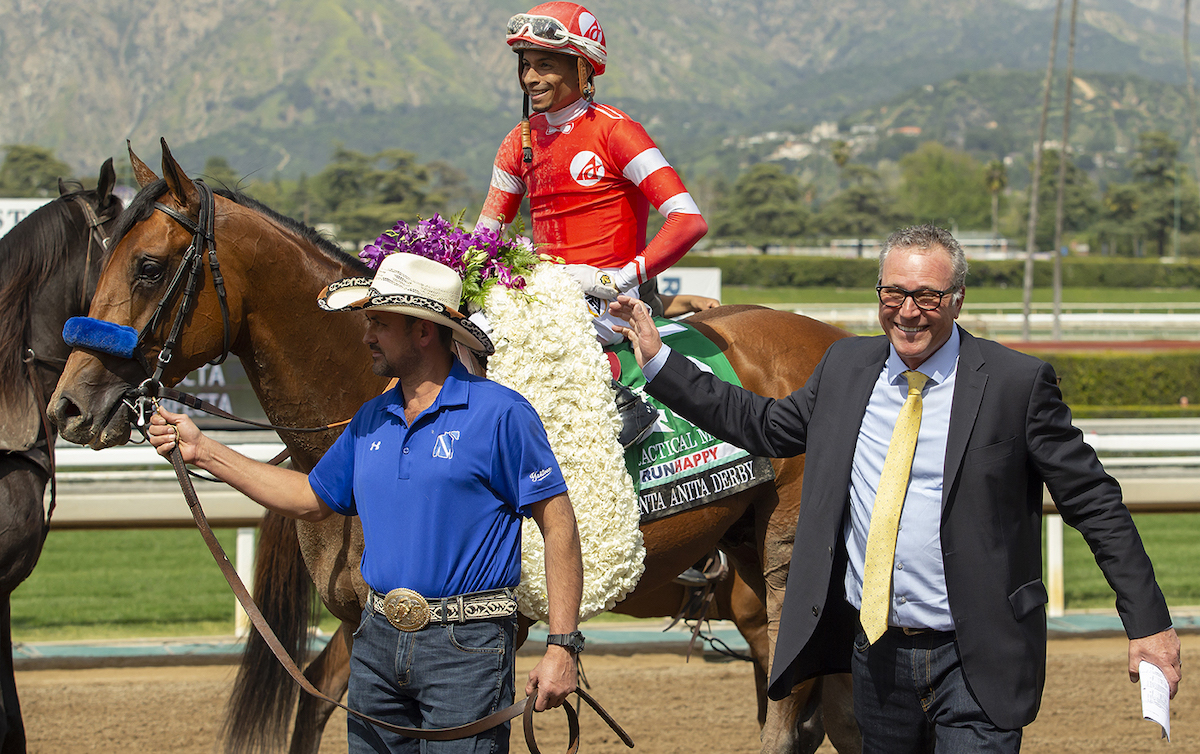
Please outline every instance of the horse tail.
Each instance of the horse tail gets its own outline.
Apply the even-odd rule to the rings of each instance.
[[[250,632],[228,705],[222,732],[228,754],[251,754],[278,750],[283,747],[299,689],[256,630]],[[254,598],[264,617],[290,655],[301,665],[307,652],[308,627],[316,621],[317,603],[312,581],[302,558],[293,520],[268,512],[261,523],[254,582]]]

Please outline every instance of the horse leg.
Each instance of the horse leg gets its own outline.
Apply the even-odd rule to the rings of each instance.
[[[32,451],[28,453],[0,453],[0,532],[4,533],[0,546],[0,672],[0,754],[25,754],[26,740],[13,670],[10,597],[13,590],[30,575],[40,555],[46,532],[45,512],[43,508],[44,491],[49,478],[48,470]]]
[[[761,594],[766,587],[761,574],[749,573],[742,579],[743,567],[732,580],[728,593],[728,612],[746,641],[755,660],[755,678],[762,754],[810,754],[818,748],[825,736],[820,713],[821,684],[812,682],[798,685],[787,699],[772,702],[767,696],[767,685],[772,643],[768,628],[768,616]]]
[[[348,687],[350,671],[350,654],[353,643],[353,627],[342,622],[325,647],[305,669],[305,676],[319,689],[332,699],[341,699]],[[289,754],[318,754],[324,729],[336,706],[307,694],[302,694],[298,705]]]
[[[4,754],[26,754],[26,741],[14,674],[12,654],[10,594],[5,594],[0,609],[0,696],[3,706],[2,723],[4,727],[2,734],[3,742],[0,752]]]
[[[301,556],[294,521],[268,512],[262,521],[257,552],[254,585],[254,598],[265,618],[291,656],[301,663],[307,653],[308,626],[314,618],[313,583]],[[248,638],[228,705],[223,731],[227,751],[236,753],[273,750],[282,745],[295,703],[297,686],[256,630]]]
[[[854,716],[852,696],[852,683],[850,674],[840,674],[823,677],[824,692],[821,701],[822,718],[831,743],[840,754],[860,754],[862,750],[862,738]]]

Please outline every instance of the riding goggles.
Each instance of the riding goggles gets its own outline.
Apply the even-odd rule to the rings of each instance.
[[[576,47],[586,57],[602,64],[606,61],[606,50],[595,41],[569,31],[563,23],[554,17],[528,14],[517,14],[510,18],[506,27],[506,41],[511,45],[514,41],[523,40],[553,48]]]

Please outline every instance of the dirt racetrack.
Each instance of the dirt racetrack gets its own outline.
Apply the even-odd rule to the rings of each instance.
[[[210,754],[217,750],[216,737],[234,668],[223,666],[23,671],[17,677],[31,752],[38,754],[72,754],[79,752]],[[635,751],[667,754],[703,752],[758,753],[751,669],[746,663],[693,661],[685,666],[681,655],[653,654],[627,656],[585,655],[585,669],[595,697],[626,727],[638,746]],[[1039,719],[1026,730],[1023,751],[1035,754],[1163,752],[1200,752],[1200,694],[1187,675],[1172,706],[1172,744],[1160,740],[1155,724],[1141,719],[1138,687],[1127,680],[1125,640],[1117,638],[1051,640],[1046,690]],[[582,716],[583,738],[581,753],[613,754],[627,750],[595,716],[585,711]],[[564,751],[565,718],[557,711],[539,716],[539,746],[548,753]],[[340,754],[346,751],[344,713],[337,714],[327,729],[322,754]],[[1200,666],[1200,636],[1183,636],[1185,672]],[[518,679],[523,679],[537,658],[518,656]],[[513,740],[513,752],[526,751],[518,731]],[[833,752],[826,742],[820,752]]]

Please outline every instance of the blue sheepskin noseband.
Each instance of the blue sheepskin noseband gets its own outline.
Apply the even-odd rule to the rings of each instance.
[[[72,317],[66,321],[63,331],[63,338],[67,346],[109,354],[128,359],[134,358],[139,338],[138,332],[131,327],[87,317]]]

